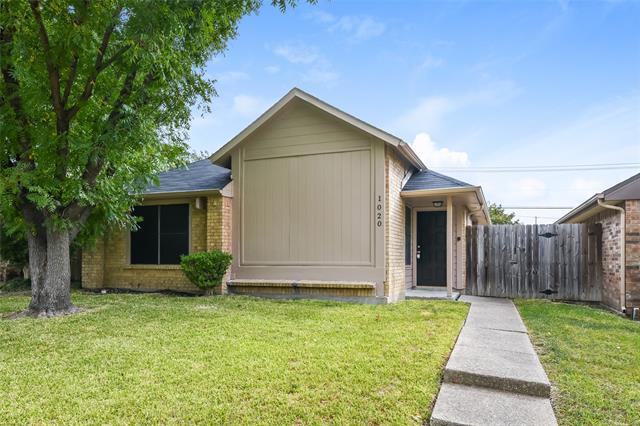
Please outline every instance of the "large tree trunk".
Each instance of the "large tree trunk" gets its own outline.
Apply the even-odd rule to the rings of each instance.
[[[31,277],[32,299],[27,309],[21,315],[44,317],[63,315],[77,312],[78,308],[72,305],[70,295],[70,267],[69,248],[70,240],[69,231],[65,230],[46,229],[39,227],[37,233],[28,235],[29,265]]]

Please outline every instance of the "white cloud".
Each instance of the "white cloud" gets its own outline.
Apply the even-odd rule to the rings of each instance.
[[[296,64],[310,64],[316,62],[320,59],[320,55],[312,48],[301,43],[297,43],[293,44],[285,44],[277,46],[274,50],[275,54],[282,57],[291,63]]]
[[[302,79],[308,82],[322,84],[326,86],[332,86],[338,81],[340,74],[335,70],[330,62],[313,47],[298,43],[295,44],[286,44],[280,45],[274,49],[274,53],[284,58],[291,63],[297,65],[304,65],[308,67],[304,72]]]
[[[453,151],[443,147],[439,149],[428,133],[418,133],[411,144],[412,148],[428,167],[432,168],[447,167],[465,167],[469,165],[469,157],[467,153],[462,151]]]
[[[514,181],[510,181],[509,185],[511,190],[511,198],[524,201],[529,201],[541,198],[546,192],[546,185],[544,181],[540,179],[531,177],[523,178]]]
[[[265,105],[264,101],[260,98],[248,95],[241,94],[234,97],[233,99],[232,110],[236,113],[243,115],[252,116],[256,115],[263,110]]]
[[[420,71],[426,71],[432,69],[437,68],[443,65],[445,61],[441,58],[435,57],[431,55],[428,55],[422,62],[418,67],[419,72]]]
[[[279,72],[280,69],[281,68],[275,65],[271,65],[266,67],[265,66],[265,71],[270,74],[275,74]]]
[[[441,123],[446,115],[454,111],[458,108],[457,102],[452,98],[435,96],[421,99],[416,106],[408,110],[397,119],[395,127],[399,128],[408,133],[413,133],[427,131],[432,132],[440,127]]]
[[[330,31],[340,31],[348,34],[348,37],[351,42],[360,42],[377,37],[383,34],[386,28],[385,24],[372,18],[367,16],[363,17],[357,16],[344,16],[339,19],[330,27]]]
[[[592,179],[580,177],[572,179],[568,190],[578,192],[582,194],[594,194],[603,191],[606,187],[602,180],[598,179]]]
[[[460,94],[444,96],[433,96],[420,99],[417,105],[401,114],[394,122],[392,126],[399,132],[407,134],[415,134],[423,132],[434,132],[440,128],[448,116],[460,110],[471,107],[490,106],[499,105],[515,97],[521,91],[511,80],[490,84],[480,89]]]
[[[335,22],[336,18],[331,14],[323,11],[315,10],[310,16],[315,22],[326,24]]]
[[[339,73],[336,72],[329,68],[320,67],[316,68],[312,68],[307,71],[303,77],[303,80],[312,83],[317,83],[325,85],[331,87],[338,81],[339,77]]]
[[[217,77],[217,81],[221,83],[225,83],[237,81],[248,80],[250,77],[248,73],[241,71],[227,71],[222,73]]]
[[[322,11],[316,11],[309,15],[310,19],[319,24],[327,25],[330,32],[337,32],[345,34],[349,42],[356,43],[368,40],[380,36],[385,32],[386,28],[385,24],[369,16],[360,16],[348,15],[337,17],[329,13]]]

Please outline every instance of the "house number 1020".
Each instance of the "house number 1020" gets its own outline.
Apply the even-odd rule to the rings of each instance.
[[[376,225],[379,227],[383,226],[382,225],[382,201],[381,196],[378,196],[377,202],[376,205]]]

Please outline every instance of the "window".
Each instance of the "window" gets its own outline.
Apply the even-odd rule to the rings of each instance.
[[[411,212],[412,214],[411,208],[405,206],[405,265],[411,265],[411,259],[412,255],[411,244],[412,241],[411,236]]]
[[[143,219],[138,225],[139,229],[131,232],[131,251],[130,256],[131,264],[179,264],[181,255],[188,254],[189,250],[189,204],[178,204],[174,205],[148,206],[135,206],[133,214]]]

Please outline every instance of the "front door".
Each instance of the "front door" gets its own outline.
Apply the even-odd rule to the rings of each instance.
[[[446,286],[446,212],[442,211],[426,212],[417,212],[416,233],[417,240],[416,255],[417,273],[416,280],[418,286]]]

